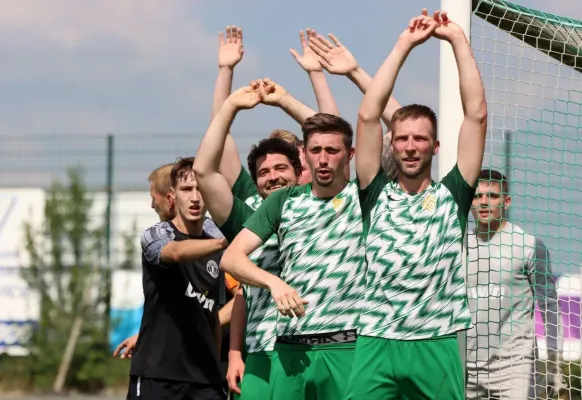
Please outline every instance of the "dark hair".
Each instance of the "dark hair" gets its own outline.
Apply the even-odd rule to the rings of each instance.
[[[306,145],[310,136],[315,133],[323,133],[340,132],[343,137],[345,145],[348,150],[352,148],[353,136],[353,130],[350,123],[338,116],[324,113],[317,113],[305,120],[302,126],[303,137],[303,141]]]
[[[480,181],[493,182],[497,182],[500,186],[504,195],[509,193],[508,185],[508,181],[505,175],[496,170],[490,169],[484,169],[480,172],[479,179]]]
[[[429,107],[424,105],[414,104],[404,106],[394,112],[391,120],[392,130],[398,121],[399,122],[410,119],[415,120],[422,118],[428,118],[433,128],[433,138],[436,140],[438,136],[437,133],[437,117],[434,111]]]
[[[281,154],[287,157],[297,177],[301,175],[302,170],[299,152],[296,146],[278,138],[268,138],[262,140],[256,145],[252,147],[247,158],[248,166],[250,174],[256,185],[257,181],[257,168],[256,163],[259,158],[267,155],[268,154]]]
[[[170,179],[172,188],[176,188],[178,181],[186,178],[193,174],[193,164],[196,157],[185,157],[183,158],[178,158],[175,163],[171,171],[170,175]]]

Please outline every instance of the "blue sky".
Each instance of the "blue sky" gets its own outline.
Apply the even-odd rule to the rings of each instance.
[[[334,32],[352,51],[366,70],[372,75],[391,49],[392,44],[409,19],[424,6],[431,10],[440,6],[440,1],[402,1],[394,8],[394,1],[371,1],[349,2],[300,0],[292,2],[257,0],[240,1],[160,0],[121,1],[113,0],[3,0],[0,18],[0,51],[3,55],[0,67],[0,135],[40,134],[157,133],[191,132],[202,133],[207,126],[216,67],[217,33],[228,24],[237,24],[244,28],[246,54],[236,71],[234,86],[238,87],[255,78],[268,77],[280,83],[298,98],[310,105],[315,104],[308,78],[287,51],[291,47],[298,49],[298,31],[309,26],[323,33]],[[422,102],[437,108],[438,60],[438,41],[432,40],[412,53],[400,76],[395,93],[403,103]],[[298,128],[280,110],[260,107],[237,117],[235,131],[242,135],[262,135],[275,128]],[[353,123],[361,98],[360,93],[345,77],[330,76],[329,81],[344,116]],[[582,11],[575,0],[519,0],[520,4],[582,19]],[[193,151],[197,146],[199,136],[193,135]]]

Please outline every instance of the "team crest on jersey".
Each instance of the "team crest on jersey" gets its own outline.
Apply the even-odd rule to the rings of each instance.
[[[217,264],[214,260],[210,260],[207,264],[207,270],[210,275],[214,278],[217,278],[219,274],[219,268]]]
[[[344,204],[345,200],[345,198],[335,198],[332,200],[332,204],[335,211],[336,211]]]
[[[429,211],[433,212],[436,206],[436,198],[437,197],[432,194],[428,194],[423,201],[422,206],[423,209]]]

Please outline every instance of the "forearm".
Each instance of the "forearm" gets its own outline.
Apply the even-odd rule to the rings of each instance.
[[[370,120],[375,120],[379,119],[387,106],[395,84],[397,76],[401,68],[412,48],[409,43],[399,40],[386,60],[382,65],[373,79],[364,97],[360,110],[360,118]]]
[[[219,67],[219,71],[215,85],[213,100],[213,104],[212,108],[211,119],[213,119],[218,112],[221,106],[231,93],[233,76],[233,69],[229,67]]]
[[[335,115],[339,115],[339,111],[338,108],[323,71],[313,71],[308,73],[314,92],[318,105],[318,110],[322,113],[326,113]]]
[[[212,121],[199,147],[194,164],[194,170],[198,178],[208,174],[219,172],[222,155],[225,147],[225,143],[228,132],[236,114],[237,110],[226,101],[222,105]]]
[[[479,71],[476,64],[470,45],[463,33],[458,33],[451,41],[452,46],[458,68],[460,91],[462,105],[465,116],[476,119],[481,119],[486,118],[486,103],[485,92]]]
[[[221,269],[228,273],[241,283],[256,287],[268,289],[272,280],[276,277],[270,273],[263,270],[250,261],[246,254],[233,251],[229,248],[222,257],[221,262]]]
[[[242,354],[244,339],[244,335],[246,319],[246,305],[244,297],[241,289],[240,293],[235,296],[232,311],[230,329],[230,351],[239,352]]]
[[[163,262],[177,263],[181,262],[197,260],[223,250],[224,246],[224,239],[214,239],[198,240],[194,239],[192,240],[187,240],[179,242],[176,242],[171,251],[166,252],[162,251],[161,258]]]
[[[363,94],[366,94],[372,82],[373,78],[366,73],[361,67],[359,67],[347,75],[348,79],[354,83],[359,89]],[[387,105],[382,113],[381,118],[384,123],[385,123],[389,130],[392,130],[391,124],[391,120],[393,115],[395,111],[402,107],[396,100],[393,96],[390,96]]]
[[[233,306],[235,298],[233,298],[229,301],[219,310],[218,315],[220,323],[222,327],[229,325],[231,322]]]
[[[305,122],[305,120],[317,113],[316,112],[287,93],[282,97],[278,106],[286,112],[290,116],[301,125]]]

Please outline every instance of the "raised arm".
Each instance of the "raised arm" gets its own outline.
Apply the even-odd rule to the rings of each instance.
[[[305,122],[305,120],[317,113],[316,112],[290,95],[281,85],[279,85],[267,78],[259,81],[259,92],[262,102],[267,105],[279,107],[301,125]]]
[[[347,76],[360,90],[364,95],[370,87],[372,79],[359,65],[357,61],[350,51],[342,44],[336,36],[331,33],[329,35],[330,41],[321,35],[313,35],[309,37],[310,47],[320,58],[321,64],[329,73],[339,75]],[[390,96],[388,103],[381,116],[388,129],[391,130],[391,119],[394,112],[401,107],[394,97]]]
[[[231,212],[233,204],[233,197],[230,186],[226,178],[220,173],[219,168],[225,143],[229,130],[238,111],[242,109],[249,109],[255,107],[260,101],[258,90],[248,85],[236,91],[223,103],[209,127],[199,147],[193,168],[196,176],[198,188],[215,223],[219,226],[224,224]]]
[[[420,15],[410,20],[409,25],[399,38],[391,53],[379,69],[363,99],[358,115],[356,144],[356,169],[361,189],[366,188],[372,181],[377,174],[381,167],[383,135],[380,119],[390,97],[398,74],[409,53],[413,48],[429,39],[436,28],[436,22],[431,18],[425,15]]]
[[[307,72],[312,84],[320,113],[326,113],[335,115],[339,115],[339,111],[332,93],[327,82],[319,56],[310,49],[308,41],[303,30],[300,30],[300,40],[303,53],[302,57],[295,49],[290,49],[291,53],[300,66]],[[317,35],[316,31],[306,28],[307,37],[313,37]]]
[[[243,33],[242,28],[234,26],[226,26],[225,33],[219,32],[219,43],[218,60],[219,70],[215,86],[213,101],[211,120],[215,117],[223,103],[231,93],[234,68],[241,60],[244,54],[243,43]],[[241,169],[241,162],[237,148],[233,138],[229,134],[225,141],[219,170],[226,179],[230,187],[232,187],[240,173]]]
[[[434,18],[438,25],[433,36],[448,41],[452,46],[458,69],[461,100],[464,117],[459,133],[457,162],[459,170],[466,182],[473,187],[476,185],[481,169],[485,146],[487,123],[487,107],[484,87],[469,43],[461,27],[448,19],[446,12],[439,13],[438,11],[434,13]]]

